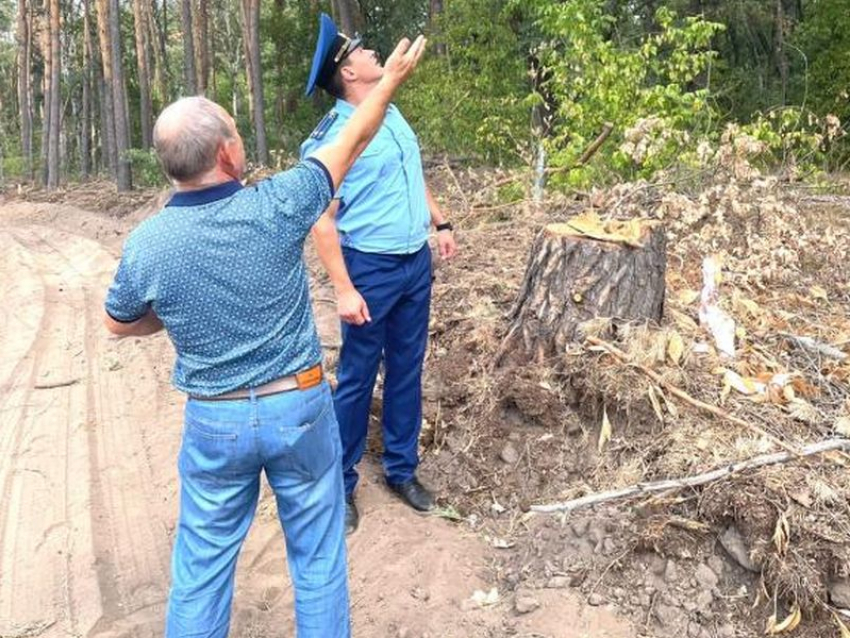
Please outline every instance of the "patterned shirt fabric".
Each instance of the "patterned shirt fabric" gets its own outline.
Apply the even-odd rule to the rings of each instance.
[[[308,368],[321,361],[321,350],[311,310],[302,246],[310,229],[331,201],[332,183],[324,165],[313,159],[245,189],[235,181],[200,190],[177,192],[162,211],[142,223],[127,237],[122,257],[106,300],[106,312],[117,321],[132,322],[152,309],[163,323],[177,354],[172,380],[176,388],[195,396],[213,396],[241,388],[250,388]]]
[[[364,252],[390,254],[411,254],[417,252],[427,242],[430,225],[430,215],[427,204],[424,178],[418,138],[395,105],[390,105],[379,131],[349,171],[337,193],[341,203],[335,220],[342,245]],[[338,99],[335,106],[325,117],[301,147],[301,158],[308,157],[321,147],[335,139],[355,110],[354,105]]]

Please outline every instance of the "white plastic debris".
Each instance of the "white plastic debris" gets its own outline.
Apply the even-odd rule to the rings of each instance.
[[[499,602],[499,596],[497,588],[493,587],[487,592],[480,590],[475,590],[471,598],[472,602],[481,607],[486,607],[494,605]]]
[[[713,336],[717,349],[721,355],[731,358],[735,358],[735,335],[736,327],[734,319],[722,310],[719,305],[719,286],[721,279],[721,272],[719,263],[715,256],[705,257],[703,264],[703,273],[704,283],[701,293],[701,299],[699,311],[700,324]]]

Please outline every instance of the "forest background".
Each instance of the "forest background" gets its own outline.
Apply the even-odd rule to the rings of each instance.
[[[182,95],[205,94],[233,113],[254,163],[275,168],[287,165],[332,102],[323,95],[304,96],[320,11],[330,12],[344,31],[364,34],[367,45],[386,56],[399,37],[424,32],[431,38],[429,54],[409,86],[399,96],[399,105],[417,132],[426,153],[473,165],[537,168],[557,188],[639,178],[669,178],[670,172],[696,174],[732,148],[789,180],[812,179],[848,167],[850,146],[842,125],[850,118],[850,11],[847,0],[13,0],[0,0],[0,186],[33,181],[54,189],[66,182],[108,176],[119,190],[165,182],[151,149],[152,124],[162,107]]]

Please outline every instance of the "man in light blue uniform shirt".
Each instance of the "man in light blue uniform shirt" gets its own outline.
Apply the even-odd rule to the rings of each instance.
[[[383,466],[387,485],[406,503],[420,512],[433,508],[433,496],[417,479],[419,433],[422,419],[421,375],[427,343],[432,271],[428,238],[431,225],[436,226],[439,251],[443,258],[452,258],[457,251],[451,228],[425,184],[418,139],[395,105],[391,105],[377,134],[349,172],[329,208],[312,230],[317,249],[336,291],[342,324],[342,341],[334,402],[343,448],[343,463],[346,497],[346,533],[355,531],[360,517],[353,497],[358,480],[356,466],[364,454],[373,388],[381,361],[384,365],[383,425]],[[329,17],[322,14],[320,36],[306,93],[310,94],[318,85],[338,100],[302,146],[302,158],[308,158],[335,140],[359,106],[381,80],[384,71],[375,52],[362,47],[360,41],[339,33]],[[323,33],[331,34],[337,47],[321,47]]]
[[[165,329],[177,353],[172,383],[189,396],[178,466],[181,486],[179,524],[172,557],[172,578],[165,629],[166,638],[224,638],[229,631],[236,561],[257,507],[262,472],[275,493],[295,595],[298,638],[348,638],[350,630],[344,525],[344,488],[340,462],[341,447],[329,388],[322,375],[320,347],[310,307],[302,246],[313,224],[325,210],[348,169],[379,128],[393,92],[413,70],[424,49],[423,38],[411,45],[404,40],[387,62],[388,71],[372,95],[352,115],[334,143],[293,168],[247,188],[240,183],[246,166],[242,142],[233,120],[223,108],[202,97],[184,98],[164,109],[153,131],[158,155],[177,191],[163,210],[137,227],[129,236],[105,304],[104,325],[117,336],[147,336]]]

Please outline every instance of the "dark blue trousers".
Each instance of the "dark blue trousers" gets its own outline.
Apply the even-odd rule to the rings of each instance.
[[[431,253],[427,243],[420,251],[409,255],[370,254],[343,247],[343,254],[351,280],[368,305],[372,321],[361,326],[342,324],[342,345],[337,373],[338,382],[334,402],[343,448],[343,467],[346,496],[353,493],[359,479],[355,467],[362,457],[365,449],[372,394],[380,362],[384,361],[383,421],[383,467],[388,483],[403,483],[413,478],[418,462],[418,441],[422,418],[421,376],[427,342],[431,286]]]

